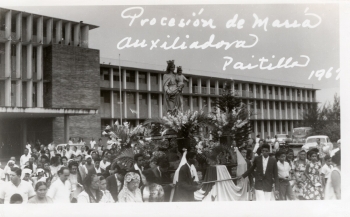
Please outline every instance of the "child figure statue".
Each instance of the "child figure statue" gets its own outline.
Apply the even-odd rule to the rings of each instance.
[[[188,83],[188,79],[182,74],[182,67],[180,66],[178,67],[177,68],[176,81],[180,90],[181,94],[182,93],[184,85],[184,81],[187,81]]]

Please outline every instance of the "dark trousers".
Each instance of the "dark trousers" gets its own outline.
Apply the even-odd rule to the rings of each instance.
[[[284,180],[280,179],[279,182],[279,200],[287,200],[287,197],[290,200],[295,200],[295,196],[289,181]]]

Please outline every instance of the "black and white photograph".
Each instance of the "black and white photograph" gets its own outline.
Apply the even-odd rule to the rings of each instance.
[[[177,216],[201,216],[236,215],[234,209],[246,208],[236,216],[267,216],[269,209],[280,210],[279,216],[346,216],[350,212],[338,209],[348,197],[342,189],[349,180],[341,175],[341,104],[343,133],[346,137],[346,91],[342,90],[342,102],[340,96],[340,80],[344,81],[342,88],[348,85],[344,79],[349,69],[349,3],[338,1],[292,2],[222,1],[189,2],[131,1],[82,2],[76,4],[66,1],[54,3],[20,1],[16,4],[5,1],[0,4],[0,216],[25,216],[24,211],[16,214],[8,212],[19,204],[32,210],[44,209],[47,215],[59,216],[60,211],[74,210],[74,216],[96,216],[78,209],[96,209],[96,215],[109,216],[108,208],[124,209],[122,216],[137,216],[138,206],[156,213],[152,216],[172,216],[184,205],[187,211]],[[297,213],[283,213],[283,205]],[[204,213],[210,206],[213,213]],[[29,211],[28,216],[37,216]]]

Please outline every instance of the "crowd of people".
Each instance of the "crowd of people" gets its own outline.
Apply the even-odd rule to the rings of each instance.
[[[157,202],[196,201],[194,196],[195,192],[203,188],[202,180],[205,175],[205,168],[201,168],[195,156],[199,153],[192,150],[180,152],[175,148],[164,152],[164,156],[160,158],[149,157],[139,153],[134,154],[132,167],[127,167],[116,160],[118,154],[118,144],[95,142],[93,138],[87,146],[82,139],[77,143],[69,142],[62,146],[57,146],[53,142],[46,146],[42,145],[34,147],[28,144],[18,162],[15,157],[11,157],[4,168],[0,170],[0,203],[104,203],[127,202]],[[301,150],[295,158],[293,150],[285,150],[281,148],[273,148],[264,140],[257,138],[256,143],[247,142],[234,151],[239,151],[247,163],[247,170],[241,175],[237,177],[235,166],[230,169],[231,177],[237,180],[246,178],[249,183],[251,196],[246,200],[310,200],[341,199],[340,178],[341,171],[340,156],[340,139],[335,147],[327,153],[317,148],[309,151]],[[235,158],[231,153],[221,152],[217,158],[217,163],[222,165],[235,163]],[[320,155],[321,151],[325,155]]]

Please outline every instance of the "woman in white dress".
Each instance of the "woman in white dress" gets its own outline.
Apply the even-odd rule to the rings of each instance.
[[[332,161],[335,165],[336,166],[332,168],[330,177],[327,181],[325,189],[325,200],[340,200],[341,198],[341,151],[337,151],[332,158]]]
[[[122,203],[125,202],[143,202],[141,192],[139,188],[140,180],[140,175],[134,172],[128,172],[125,176],[124,180],[124,184],[123,188],[120,192],[118,196],[118,201]]]

